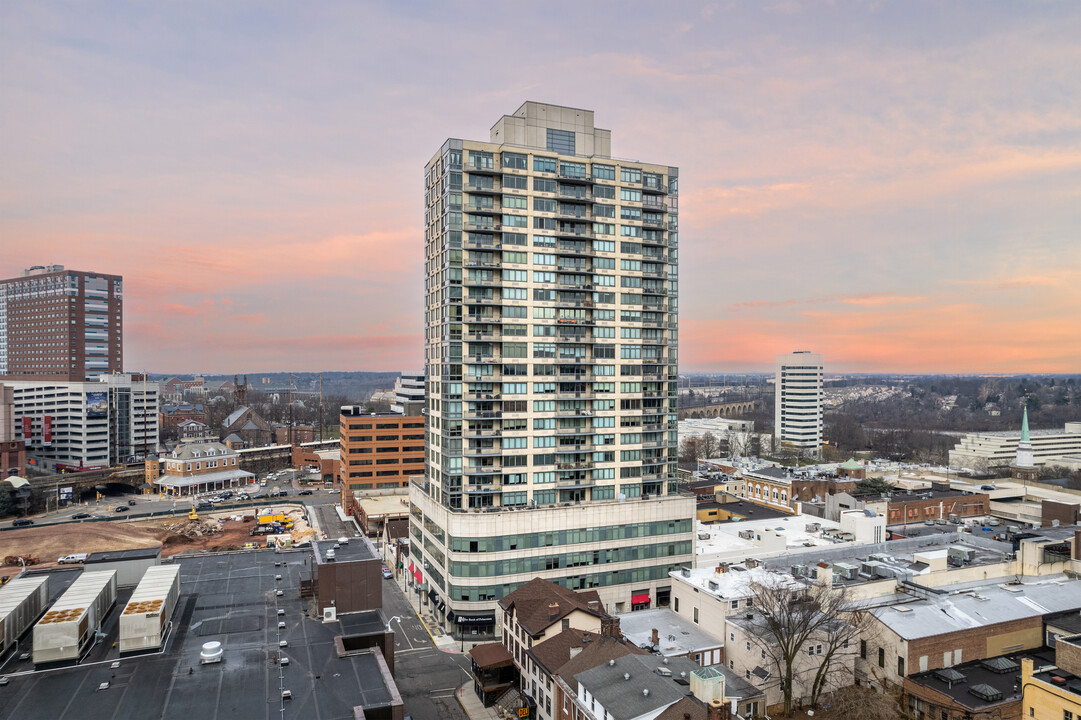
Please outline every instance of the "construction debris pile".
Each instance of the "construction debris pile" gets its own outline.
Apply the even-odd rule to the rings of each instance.
[[[185,520],[177,522],[164,524],[164,528],[171,533],[187,538],[192,539],[214,535],[222,533],[223,528],[220,522],[213,520]]]

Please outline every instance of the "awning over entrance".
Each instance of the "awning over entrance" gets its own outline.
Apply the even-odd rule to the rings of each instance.
[[[633,605],[644,604],[648,604],[650,601],[650,597],[649,593],[633,594],[631,600]]]
[[[424,581],[423,580],[423,576],[420,570],[415,570],[413,573],[415,581],[418,585],[422,585]]]

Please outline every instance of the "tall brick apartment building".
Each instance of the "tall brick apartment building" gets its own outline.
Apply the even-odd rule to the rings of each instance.
[[[341,408],[340,423],[340,480],[345,490],[354,491],[408,487],[409,476],[423,475],[425,455],[424,451],[425,419],[420,415],[403,415],[395,413],[364,413],[362,406],[346,406]]]
[[[0,378],[15,380],[54,380],[76,382],[97,380],[100,375],[122,372],[123,358],[122,307],[122,276],[64,269],[61,265],[29,267],[20,277],[0,280]]]

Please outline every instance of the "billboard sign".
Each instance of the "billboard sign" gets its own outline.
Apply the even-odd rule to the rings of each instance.
[[[86,395],[86,416],[88,419],[95,418],[104,418],[108,417],[108,399],[107,392],[88,392]]]
[[[42,444],[46,446],[51,445],[52,439],[52,416],[44,415],[42,422]]]
[[[66,499],[70,500],[72,496],[73,491],[73,487],[59,487],[59,494],[61,499]]]
[[[29,446],[32,441],[32,418],[28,416],[24,416],[22,419],[22,432],[25,445]]]

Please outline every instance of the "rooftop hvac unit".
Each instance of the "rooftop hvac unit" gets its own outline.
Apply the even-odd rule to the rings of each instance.
[[[711,591],[718,591],[719,585],[715,580],[708,580],[708,589]]]
[[[335,549],[330,549],[326,551],[326,556],[325,558],[327,562],[335,560]]]
[[[821,528],[820,523],[815,522],[813,523],[808,523],[805,527],[805,532],[813,533],[818,532]]]
[[[791,567],[791,572],[792,576],[797,578],[804,577],[808,577],[808,569],[807,565],[804,565],[795,565]]]
[[[753,558],[747,558],[744,562],[745,567],[749,569],[759,568],[760,563],[757,559]]]
[[[838,575],[847,580],[853,580],[857,578],[859,573],[859,569],[857,566],[846,563],[835,563],[834,568],[834,574]]]
[[[221,646],[221,642],[215,641],[210,641],[202,645],[202,649],[200,655],[200,664],[210,664],[222,662],[223,651]]]
[[[753,530],[742,530],[738,532],[740,538],[748,540],[753,540],[755,533]]]
[[[323,622],[332,622],[336,621],[336,607],[330,607],[324,608],[323,613]]]
[[[681,573],[682,577],[689,578],[690,576],[690,569],[685,567],[681,569]]]
[[[873,553],[868,555],[868,559],[872,561],[886,562],[892,559],[889,555],[882,553]]]

